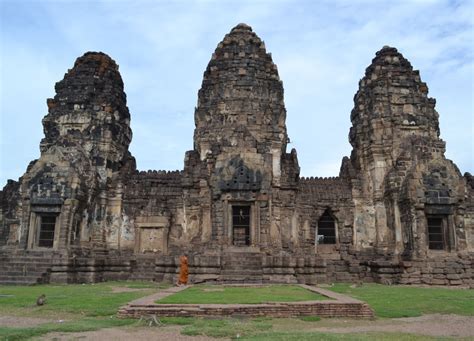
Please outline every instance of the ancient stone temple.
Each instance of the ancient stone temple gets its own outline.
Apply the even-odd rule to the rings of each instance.
[[[434,99],[428,97],[428,88],[408,61],[393,47],[384,47],[378,52],[360,81],[351,116],[350,142],[353,148],[351,156],[343,158],[339,176],[332,178],[301,178],[296,149],[287,150],[286,112],[282,84],[276,67],[262,40],[244,23],[232,29],[217,46],[205,71],[195,114],[194,149],[185,153],[183,171],[137,171],[135,160],[128,150],[132,137],[129,112],[117,63],[104,53],[89,52],[77,59],[74,65],[56,85],[56,97],[47,100],[48,113],[42,121],[45,136],[40,145],[41,157],[31,162],[23,176],[17,181],[9,180],[0,195],[0,283],[83,282],[122,279],[176,280],[180,255],[188,254],[191,282],[305,282],[356,281],[425,284],[473,285],[474,251],[474,178],[469,174],[461,175],[455,164],[444,156],[445,142],[439,138],[439,124]]]

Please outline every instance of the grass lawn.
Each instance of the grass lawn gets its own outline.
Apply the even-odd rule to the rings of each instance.
[[[52,332],[79,332],[96,330],[104,328],[130,325],[136,323],[136,320],[128,319],[120,319],[113,317],[106,318],[100,317],[98,318],[79,318],[75,320],[72,320],[61,323],[46,323],[34,327],[22,328],[0,327],[0,340],[7,341],[26,340],[33,337],[37,337]]]
[[[151,294],[159,287],[155,284],[150,282],[104,282],[106,283],[88,284],[50,285],[18,286],[0,286],[0,313],[7,311],[10,313],[20,312],[22,316],[67,317],[69,314],[86,316],[90,317],[115,315],[119,307],[130,301]],[[36,306],[36,298],[42,294],[46,294],[47,304],[41,307]],[[133,289],[144,289],[139,291],[121,292],[114,293],[112,287],[123,287]]]
[[[443,314],[474,315],[474,290],[470,289],[434,288],[428,287],[424,288],[404,286],[388,286],[377,284],[365,284],[359,287],[351,288],[350,284],[335,284],[330,290],[348,295],[366,302],[374,309],[377,317],[395,318],[404,317],[412,317],[436,313]]]
[[[202,285],[197,285],[157,301],[158,304],[255,304],[270,302],[289,302],[319,300],[327,300],[329,298],[308,290],[296,285],[272,285],[256,287],[222,286]]]
[[[107,327],[129,325],[137,322],[135,320],[115,318],[118,308],[131,300],[154,293],[158,287],[156,284],[148,282],[108,282],[95,284],[46,285],[24,286],[0,286],[0,315],[32,317],[44,318],[59,321],[52,323],[45,323],[38,326],[23,328],[0,327],[0,340],[23,340],[29,337],[41,335],[53,331],[63,332],[95,330]],[[36,306],[36,298],[42,294],[46,294],[47,302],[44,306]],[[143,290],[127,292],[113,292],[113,287],[117,287]]]
[[[37,326],[23,327],[0,327],[0,340],[24,340],[51,332],[77,332],[102,329],[107,327],[124,328],[156,328],[147,326],[146,322],[139,323],[137,320],[116,318],[117,309],[129,301],[155,292],[161,288],[158,284],[146,282],[109,282],[96,284],[75,285],[0,286],[0,316],[13,316],[38,317],[50,320]],[[288,341],[311,340],[380,340],[384,341],[447,340],[451,338],[438,338],[402,333],[369,333],[341,334],[315,332],[313,328],[334,324],[330,319],[320,319],[313,316],[296,319],[256,318],[252,319],[240,318],[160,318],[163,325],[181,325],[183,335],[204,335],[242,340],[284,340]],[[450,313],[466,315],[474,315],[474,290],[399,287],[368,284],[358,288],[350,288],[350,284],[336,284],[331,289],[366,301],[374,307],[378,316],[387,317],[414,316],[427,313]],[[272,285],[265,288],[247,287],[251,292],[245,292],[244,296],[248,302],[282,301],[316,299],[313,295],[325,298],[297,286]],[[181,292],[203,300],[207,303],[210,298],[222,297],[227,290],[231,288],[230,300],[242,297],[242,287],[221,287],[204,285],[194,287]],[[43,293],[48,297],[47,305],[40,307],[35,306],[36,298]],[[139,291],[114,292],[113,287],[144,289]],[[353,320],[351,325],[358,325],[357,320]],[[255,289],[266,289],[260,293]],[[224,301],[229,304],[229,298]],[[223,303],[217,300],[213,303]]]

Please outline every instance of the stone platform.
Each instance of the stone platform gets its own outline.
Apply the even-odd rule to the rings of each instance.
[[[317,287],[304,285],[299,285],[308,290],[315,292],[328,298],[327,300],[319,301],[285,302],[272,302],[260,304],[157,304],[156,301],[190,287],[191,286],[179,287],[175,287],[161,291],[157,293],[131,302],[127,305],[120,308],[118,312],[118,317],[129,318],[137,318],[152,315],[159,317],[201,317],[214,316],[229,317],[236,316],[257,317],[261,316],[282,318],[304,316],[337,317],[364,318],[374,318],[374,313],[368,304],[350,297]]]

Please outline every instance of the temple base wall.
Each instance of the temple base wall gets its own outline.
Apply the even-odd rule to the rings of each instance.
[[[474,287],[474,253],[408,261],[388,260],[367,260],[366,254],[355,255],[349,259],[323,259],[317,255],[301,257],[290,255],[279,255],[273,256],[261,255],[255,263],[255,255],[251,255],[254,260],[253,266],[246,263],[242,255],[236,255],[236,260],[242,264],[242,269],[228,263],[229,255],[224,253],[220,255],[189,255],[189,283],[277,283],[328,284],[336,282],[365,283],[379,283],[387,285],[437,285]],[[55,255],[33,254],[27,251],[13,253],[1,252],[0,256],[2,260],[1,268],[0,283],[12,284],[61,283],[89,283],[118,280],[142,280],[175,283],[179,272],[179,256],[169,256],[121,254],[117,253]]]

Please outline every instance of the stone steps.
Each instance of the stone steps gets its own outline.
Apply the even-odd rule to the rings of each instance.
[[[12,253],[3,252],[0,256],[0,284],[19,285],[29,285],[49,282],[49,276],[52,264],[52,252],[32,251],[17,252],[17,251]]]
[[[155,258],[143,257],[136,257],[138,258],[131,263],[131,269],[132,271],[130,277],[131,280],[136,280],[151,281],[155,280],[156,274],[156,267]]]
[[[235,251],[226,253],[222,256],[221,263],[221,272],[218,278],[218,282],[230,284],[232,283],[241,284],[249,283],[256,284],[261,284],[263,281],[262,258],[261,254],[256,252],[237,252]]]

